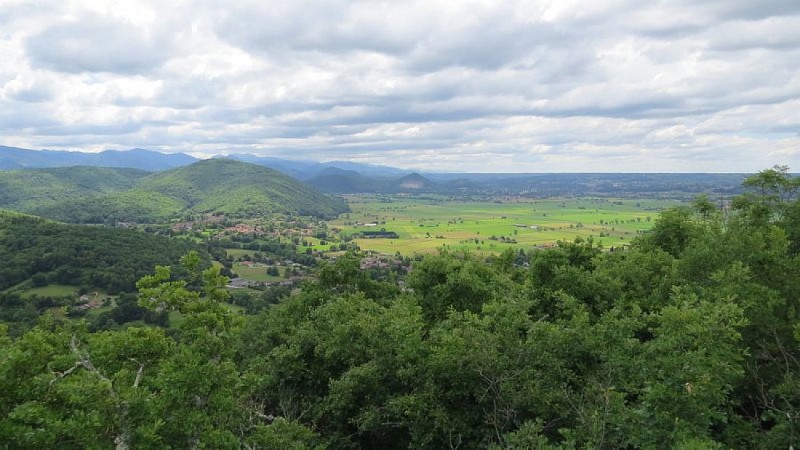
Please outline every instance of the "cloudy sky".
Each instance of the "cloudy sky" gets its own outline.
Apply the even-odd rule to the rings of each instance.
[[[248,153],[294,159],[347,160],[414,168],[484,172],[752,172],[782,163],[800,172],[800,0],[705,0],[401,1],[308,0],[196,1],[0,0],[0,145],[90,151],[136,147],[201,155]]]

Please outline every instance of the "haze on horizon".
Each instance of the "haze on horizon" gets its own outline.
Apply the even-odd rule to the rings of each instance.
[[[638,2],[634,1],[299,1],[287,2],[234,1],[223,4],[207,1],[0,1],[0,146],[92,151],[138,147],[207,157],[218,154],[247,153],[291,159],[352,161],[420,169],[474,172],[752,172],[782,163],[800,170],[800,2],[795,0]]]

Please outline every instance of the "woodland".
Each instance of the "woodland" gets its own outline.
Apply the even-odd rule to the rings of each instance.
[[[638,237],[625,250],[608,251],[591,240],[578,239],[527,253],[512,250],[487,258],[466,252],[444,252],[417,260],[407,275],[369,273],[360,269],[361,255],[354,251],[320,266],[314,279],[255,314],[242,314],[228,307],[227,281],[200,251],[187,249],[178,267],[156,261],[135,283],[138,301],[126,303],[155,315],[179,311],[184,320],[167,329],[156,320],[146,325],[95,330],[86,320],[69,320],[45,314],[26,329],[0,325],[0,448],[215,448],[424,448],[437,449],[794,448],[800,439],[800,237],[800,180],[777,166],[744,179],[742,194],[721,206],[700,195],[691,206],[662,211],[651,231]]]

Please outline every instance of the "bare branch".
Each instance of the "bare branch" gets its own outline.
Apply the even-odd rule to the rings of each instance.
[[[73,372],[78,368],[83,366],[79,363],[81,362],[76,362],[71,368],[62,373],[57,372],[53,374],[58,376],[57,377],[50,381],[49,385],[51,386],[62,379],[69,375]]]
[[[136,375],[133,385],[133,388],[138,388],[139,385],[143,376],[144,364],[140,364],[139,368]]]

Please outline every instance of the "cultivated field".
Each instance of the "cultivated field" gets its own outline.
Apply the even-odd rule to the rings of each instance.
[[[442,247],[486,253],[498,253],[507,248],[527,248],[549,246],[560,240],[573,241],[576,237],[591,238],[607,247],[624,245],[639,233],[650,228],[661,210],[680,204],[676,201],[644,199],[570,198],[538,200],[514,198],[504,198],[491,201],[450,201],[434,196],[400,196],[352,195],[346,197],[352,211],[331,222],[328,226],[338,228],[346,235],[383,230],[397,233],[398,239],[378,238],[354,238],[362,249],[392,254],[399,252],[404,255],[433,252]]]

